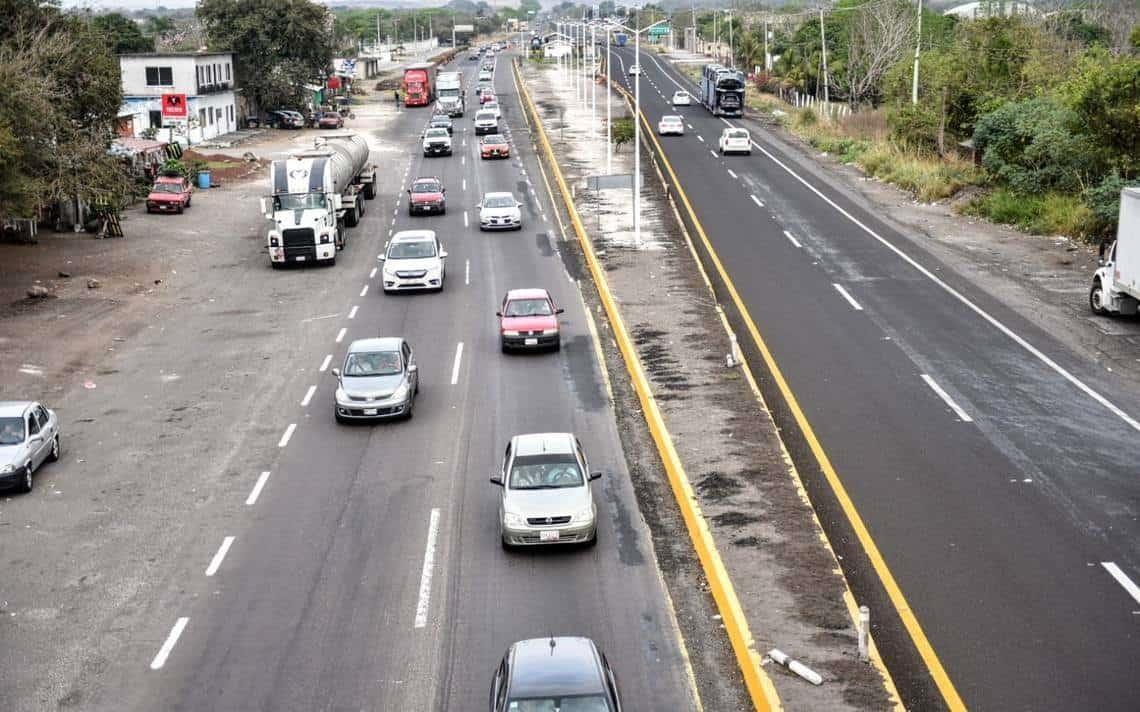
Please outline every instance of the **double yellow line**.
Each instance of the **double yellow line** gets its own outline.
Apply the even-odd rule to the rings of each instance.
[[[643,111],[639,117],[645,133],[653,143],[656,155],[668,174],[673,190],[681,202],[707,254],[786,404],[875,571],[893,606],[949,709],[953,712],[959,712],[967,709],[865,524],[827,455],[783,374],[706,234],[680,182]],[[616,88],[632,107],[633,99],[627,90],[616,84]]]
[[[627,331],[600,264],[584,227],[541,121],[516,64],[511,62],[525,110],[534,118],[531,123],[543,154],[552,172],[576,234],[645,416],[649,430],[662,459],[667,476],[703,569],[755,709],[761,712],[779,712],[782,707],[774,686],[761,667],[761,657],[754,647],[754,641],[734,588],[717,550],[712,536],[696,502],[696,497],[669,434],[632,340]]]

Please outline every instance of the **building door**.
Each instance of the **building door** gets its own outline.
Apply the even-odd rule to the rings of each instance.
[[[157,129],[162,127],[162,115],[161,110],[153,110],[149,112],[149,127]]]

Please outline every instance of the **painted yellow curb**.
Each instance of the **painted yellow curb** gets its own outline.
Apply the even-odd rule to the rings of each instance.
[[[759,712],[778,712],[783,709],[773,684],[761,667],[761,657],[755,649],[752,635],[730,579],[725,569],[705,520],[700,512],[696,497],[672,442],[631,338],[628,333],[575,205],[538,114],[516,64],[511,63],[526,109],[534,118],[532,124],[543,152],[551,168],[601,299],[643,410],[648,427],[662,459],[667,476],[719,611],[754,707]]]
[[[951,712],[964,712],[967,708],[930,642],[844,486],[768,347],[755,324],[703,228],[678,178],[655,135],[648,120],[642,111],[640,118],[645,131],[656,148],[656,153],[669,175],[675,190],[696,229],[702,243],[744,322],[776,385],[787,405],[878,577],[947,706]],[[629,101],[629,93],[615,84],[616,89]]]

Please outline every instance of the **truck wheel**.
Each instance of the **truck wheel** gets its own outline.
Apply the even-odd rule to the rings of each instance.
[[[359,216],[355,205],[345,214],[345,224],[349,227],[356,227],[359,221]]]
[[[1097,278],[1094,282],[1089,294],[1089,301],[1090,307],[1093,313],[1099,315],[1104,315],[1108,313],[1104,303],[1104,292],[1102,282]]]
[[[376,194],[375,183],[374,181],[365,184],[364,189],[364,195],[365,199],[370,200],[374,199]]]

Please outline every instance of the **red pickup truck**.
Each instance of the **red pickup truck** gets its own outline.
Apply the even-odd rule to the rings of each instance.
[[[192,190],[190,183],[184,176],[158,176],[146,200],[146,208],[148,213],[155,212],[171,212],[182,213],[184,209],[191,206]]]

